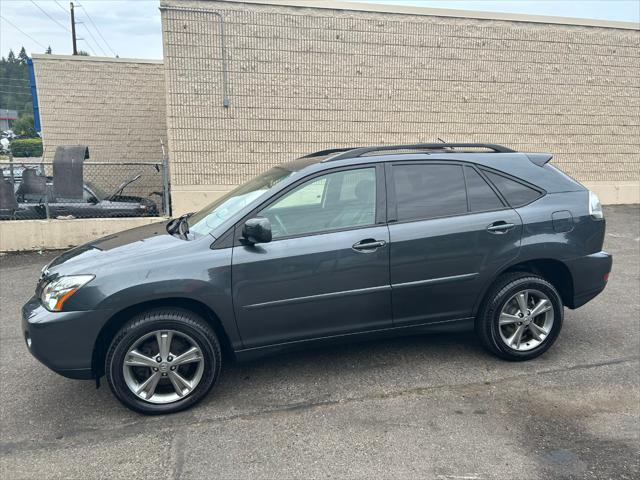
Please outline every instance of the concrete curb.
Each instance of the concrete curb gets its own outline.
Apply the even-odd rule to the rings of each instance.
[[[79,245],[101,237],[132,228],[166,220],[162,217],[141,217],[137,218],[109,218],[60,220],[56,219],[46,220],[34,220],[0,221],[0,252],[12,252],[46,250],[65,249]]]

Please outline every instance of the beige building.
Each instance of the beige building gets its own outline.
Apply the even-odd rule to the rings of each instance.
[[[81,56],[38,55],[33,55],[41,118],[45,160],[51,161],[58,145],[73,144],[89,144],[91,161],[162,161],[162,142],[166,143],[167,133],[163,61],[91,57]]]
[[[245,1],[161,0],[164,64],[93,59],[68,61],[54,56],[37,56],[35,62],[46,146],[79,137],[76,121],[91,110],[92,125],[85,136],[95,152],[118,122],[156,122],[151,133],[145,128],[127,130],[137,137],[120,154],[135,157],[153,152],[164,129],[164,107],[169,146],[174,214],[197,209],[211,199],[273,165],[315,150],[332,147],[435,141],[438,137],[451,141],[500,143],[522,151],[553,151],[555,164],[599,193],[605,203],[640,203],[640,36],[636,25],[630,23],[479,13],[328,1],[249,0]],[[67,86],[81,81],[80,76],[107,75],[123,70],[135,72],[136,81],[114,81],[96,103],[96,96],[59,86],[52,90],[62,69]],[[117,102],[117,120],[108,104]],[[149,107],[139,113],[141,100]],[[143,153],[132,148],[144,144]]]

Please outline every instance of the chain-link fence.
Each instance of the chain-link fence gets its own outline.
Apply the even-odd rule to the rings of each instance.
[[[43,162],[36,159],[15,159],[0,162],[0,220],[96,218],[163,216],[169,215],[169,185],[166,161],[121,162],[117,161],[103,162],[86,161],[70,170],[55,168],[53,162]]]

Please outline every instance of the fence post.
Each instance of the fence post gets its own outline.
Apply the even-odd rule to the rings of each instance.
[[[12,151],[10,149],[9,151],[9,159],[10,175],[11,183],[14,188],[15,188],[14,168],[13,157]]]
[[[45,182],[45,209],[46,219],[50,219],[50,213],[48,195],[49,197],[47,187]]]

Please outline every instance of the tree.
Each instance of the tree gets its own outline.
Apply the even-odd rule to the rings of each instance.
[[[19,62],[20,63],[24,65],[28,64],[27,63],[28,58],[29,58],[24,47],[22,47],[20,51],[18,56]]]
[[[89,56],[91,55],[87,52],[82,50],[78,50],[78,53],[76,53],[80,56]]]
[[[48,46],[48,47],[45,52],[45,54],[52,54],[52,50],[51,46]]]
[[[12,50],[7,57],[0,60],[0,107],[6,109],[13,110],[17,110],[19,116],[26,114],[32,114],[31,92],[29,80],[28,66],[22,57],[19,62]],[[26,56],[26,50],[20,49],[21,57]]]
[[[37,137],[37,132],[35,131],[33,115],[29,114],[22,114],[17,120],[13,122],[11,128],[15,134],[24,137]]]

